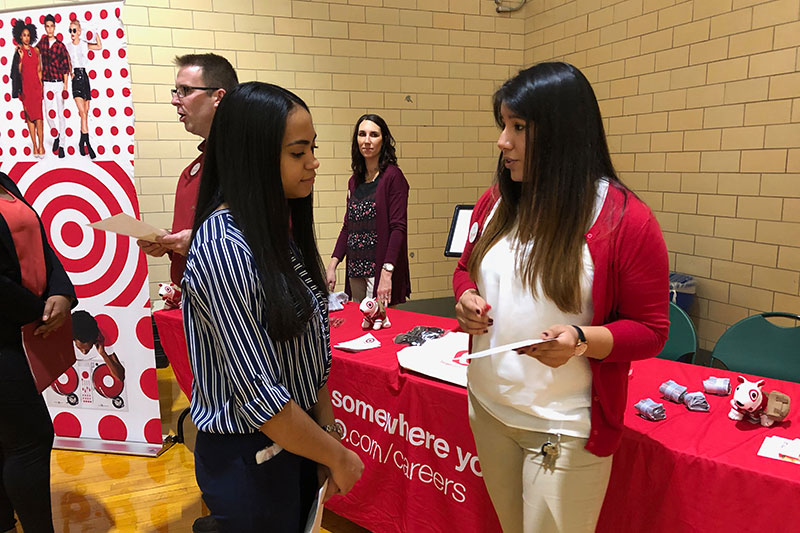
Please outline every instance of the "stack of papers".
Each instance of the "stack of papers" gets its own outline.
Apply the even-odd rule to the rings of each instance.
[[[764,440],[758,452],[759,456],[781,460],[800,464],[800,439],[796,439],[792,440],[777,436],[767,436]]]
[[[334,347],[341,350],[351,352],[358,352],[380,347],[381,343],[370,333],[367,334],[352,340],[336,344]]]

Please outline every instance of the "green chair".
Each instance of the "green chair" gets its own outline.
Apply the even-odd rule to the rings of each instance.
[[[669,316],[670,324],[668,338],[664,347],[657,357],[670,360],[690,363],[693,362],[697,349],[697,338],[693,323],[685,311],[673,302],[669,302]]]
[[[800,315],[781,312],[760,313],[743,319],[733,325],[719,338],[712,352],[712,365],[716,362],[722,362],[729,370],[800,383]],[[794,326],[785,327],[771,322],[766,319],[777,317],[794,320]]]

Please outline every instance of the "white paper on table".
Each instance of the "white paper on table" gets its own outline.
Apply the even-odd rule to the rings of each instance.
[[[323,513],[324,496],[328,485],[328,480],[327,478],[319,490],[315,500],[312,504],[304,530],[304,533],[319,533],[321,530],[321,524]]]
[[[779,452],[779,455],[783,458],[791,459],[796,461],[800,460],[800,439],[796,438],[786,443]]]
[[[759,456],[800,464],[800,461],[781,454],[785,447],[789,446],[793,442],[792,440],[777,436],[767,436],[764,440],[757,454]]]
[[[468,352],[469,334],[462,332],[450,332],[442,337],[429,340],[419,346],[409,346],[397,352],[398,362],[402,368],[416,372],[464,387],[467,387],[467,363],[460,358],[461,354]]]
[[[168,234],[166,230],[158,228],[132,217],[124,213],[120,213],[94,223],[88,224],[92,228],[111,232],[136,238],[144,241],[155,242],[157,238]]]
[[[469,354],[465,354],[458,359],[461,361],[465,361],[488,356],[503,352],[525,347],[533,345],[556,340],[554,337],[549,339],[530,339],[507,344],[481,351]]]
[[[341,350],[353,352],[357,352],[380,347],[381,343],[370,333],[367,334],[352,340],[336,344],[334,347]]]

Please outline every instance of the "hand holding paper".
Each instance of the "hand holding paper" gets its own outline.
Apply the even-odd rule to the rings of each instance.
[[[457,359],[460,361],[465,361],[473,359],[480,358],[504,352],[548,342],[555,341],[555,338],[550,338],[546,339],[529,339],[499,346],[470,354],[466,353]]]
[[[132,217],[124,213],[121,213],[88,225],[95,229],[113,232],[119,234],[133,237],[143,241],[156,242],[157,238],[169,234],[165,229],[158,228]]]

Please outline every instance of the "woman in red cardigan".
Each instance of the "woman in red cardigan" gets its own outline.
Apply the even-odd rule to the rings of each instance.
[[[590,84],[578,69],[565,63],[542,63],[525,70],[506,82],[494,95],[494,115],[502,131],[497,143],[501,151],[495,183],[481,198],[473,212],[468,241],[453,278],[457,317],[463,330],[472,335],[472,352],[530,339],[551,340],[473,360],[468,368],[470,419],[485,483],[505,532],[594,531],[610,475],[611,456],[618,446],[622,429],[630,361],[657,355],[668,334],[668,259],[661,231],[649,208],[619,181],[610,159],[598,104]]]
[[[409,185],[401,170],[396,165],[395,142],[384,119],[374,114],[365,114],[358,119],[354,131],[351,150],[353,174],[348,183],[347,208],[342,229],[340,233],[326,273],[329,290],[334,291],[336,280],[336,267],[347,256],[345,292],[358,303],[366,297],[374,297],[387,306],[404,302],[411,293],[407,245],[407,209]]]

